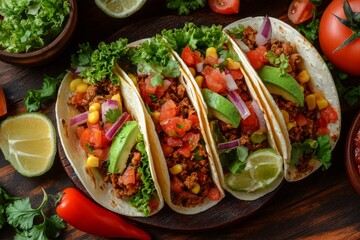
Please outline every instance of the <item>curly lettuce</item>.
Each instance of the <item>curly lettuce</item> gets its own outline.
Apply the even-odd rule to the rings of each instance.
[[[5,51],[13,53],[19,53],[32,51],[43,47],[52,42],[60,33],[64,27],[72,6],[68,1],[48,0],[2,0],[0,3],[0,46]]]

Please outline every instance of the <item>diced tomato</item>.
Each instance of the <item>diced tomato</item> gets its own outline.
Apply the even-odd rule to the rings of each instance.
[[[317,127],[320,128],[327,128],[327,122],[324,118],[320,117],[317,121]]]
[[[213,187],[215,188],[210,188],[208,192],[208,195],[207,196],[211,199],[215,201],[219,200],[221,196],[221,194],[219,190],[217,189],[219,188]]]
[[[82,134],[85,129],[85,127],[83,126],[78,126],[76,130],[77,130],[77,136],[80,138]]]
[[[90,139],[90,143],[96,148],[103,148],[109,145],[110,141],[105,137],[105,133],[102,131],[97,129],[93,129],[92,131],[91,129]]]
[[[188,145],[185,145],[181,147],[178,150],[177,148],[177,152],[184,156],[185,157],[190,157],[191,155],[192,150],[190,145],[186,144]]]
[[[122,182],[123,180],[124,185],[133,184],[135,184],[135,168],[133,166],[129,165],[124,172],[122,178]]]
[[[155,197],[152,197],[149,202],[149,206],[151,210],[151,212],[153,212],[158,209],[159,203],[159,199]]]
[[[243,73],[239,70],[230,70],[229,69],[230,73],[235,80],[239,80],[243,78],[244,77]]]
[[[163,85],[162,86],[158,86],[156,92],[157,99],[158,97],[159,99],[170,86],[171,86],[171,82],[168,80],[166,78],[163,82]]]
[[[225,92],[226,88],[226,83],[224,74],[221,73],[219,69],[220,68],[215,68],[215,69],[209,66],[206,66],[203,70],[202,72],[205,78],[205,82],[207,87],[211,90],[218,93]]]
[[[183,50],[181,54],[181,57],[187,66],[191,66],[192,67],[196,65],[198,63],[202,61],[201,57],[201,53],[198,51],[192,51],[188,44]]]
[[[296,118],[294,118],[298,126],[302,127],[303,126],[307,125],[308,123],[307,119],[306,118],[302,113],[298,113],[295,117]]]
[[[197,145],[200,139],[200,134],[196,133],[188,132],[188,134],[187,132],[183,138],[183,141],[192,148],[190,149],[193,150],[197,147]]]
[[[91,123],[87,121],[87,123],[86,123],[88,128],[91,130],[96,129],[101,131],[102,129],[102,127],[100,121],[94,124],[91,124]]]
[[[170,156],[174,151],[173,147],[170,146],[166,144],[161,144],[162,150],[165,157]]]
[[[320,111],[320,114],[323,119],[326,120],[327,123],[332,123],[337,121],[338,119],[338,114],[335,110],[335,109],[330,106],[328,106],[328,107]]]
[[[153,86],[152,86],[151,82],[151,78],[154,76],[150,75],[145,79],[146,86],[145,91],[146,89],[146,93],[151,94],[155,94],[158,87],[157,85]]]
[[[166,136],[165,139],[166,145],[170,146],[171,147],[181,147],[183,144],[183,140],[181,138],[177,137]]]
[[[329,135],[330,134],[330,130],[327,128],[319,128],[317,131],[317,135]]]
[[[166,134],[170,136],[176,136],[180,137],[184,136],[187,131],[191,129],[191,125],[192,123],[190,120],[181,118],[182,117],[173,117],[160,122],[160,124]]]
[[[162,121],[176,116],[178,112],[178,109],[176,104],[173,100],[169,99],[161,106],[160,111],[160,115],[159,120]]]
[[[246,106],[247,106],[250,112],[250,115],[245,119],[241,119],[240,125],[241,127],[241,131],[249,135],[250,135],[254,132],[259,128],[259,123],[256,115],[252,107],[250,102],[246,102]]]
[[[191,114],[188,116],[188,118],[192,123],[192,127],[195,128],[199,128],[199,119],[197,115]]]
[[[320,135],[328,135],[330,134],[330,130],[329,130],[327,125],[328,125],[327,121],[324,118],[320,117],[317,121],[317,129],[318,127],[317,134]]]
[[[71,98],[71,103],[74,105],[80,105],[84,97],[85,93],[79,92],[77,93],[73,96]]]
[[[149,95],[146,91],[146,83],[144,82],[140,82],[139,84],[140,94],[145,104],[151,104],[152,102],[152,100]]]
[[[175,192],[177,192],[177,193],[182,191],[184,187],[184,184],[175,176],[173,176],[171,180],[171,190]]]
[[[109,149],[111,147],[106,147],[108,148],[102,148],[94,149],[92,153],[95,157],[98,157],[100,161],[102,161],[106,160],[108,155]]]
[[[263,46],[259,46],[257,49],[253,50],[250,51],[246,53],[247,56],[251,64],[255,70],[257,70],[261,68],[264,64],[264,63],[268,62],[265,55],[266,53],[266,48]]]
[[[92,145],[91,144],[90,141],[90,137],[91,133],[90,129],[87,128],[83,130],[80,138],[80,145],[84,150],[87,154],[89,151],[88,146]]]
[[[113,124],[114,123],[108,122],[106,122],[105,124],[104,122],[103,129],[105,133],[110,129]]]
[[[216,64],[218,63],[218,59],[215,58],[211,56],[207,56],[206,58],[205,56],[204,63],[210,65],[212,67]]]

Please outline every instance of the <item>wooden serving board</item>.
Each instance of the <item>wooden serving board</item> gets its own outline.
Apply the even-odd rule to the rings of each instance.
[[[266,205],[274,196],[280,187],[278,189],[255,201],[242,201],[235,198],[228,193],[225,198],[212,208],[204,212],[193,215],[185,215],[179,214],[173,211],[166,205],[160,212],[150,217],[146,217],[142,218],[138,217],[129,218],[130,221],[137,223],[156,227],[182,231],[201,231],[228,226],[238,221],[243,220],[256,212]],[[220,24],[224,26],[238,19],[234,17],[219,17],[219,15],[207,12],[203,14],[197,14],[196,19],[189,16],[169,16],[151,19],[145,19],[134,23],[123,28],[108,38],[105,42],[112,42],[119,38],[127,38],[130,42],[144,38],[152,37],[163,29],[179,28],[183,27],[185,22],[191,21],[198,25],[203,25]],[[65,170],[77,188],[81,190],[83,193],[87,194],[86,190],[76,175],[64,153],[60,141],[58,141],[58,147],[60,159]]]

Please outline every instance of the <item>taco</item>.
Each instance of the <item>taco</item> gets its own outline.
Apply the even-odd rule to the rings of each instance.
[[[341,122],[341,113],[338,95],[333,79],[325,63],[315,48],[297,31],[282,21],[267,17],[246,18],[231,24],[223,29],[235,40],[243,53],[239,55],[249,75],[257,80],[257,92],[262,91],[265,96],[264,101],[268,101],[277,118],[271,119],[271,123],[280,125],[290,157],[285,160],[285,177],[287,181],[296,181],[307,177],[321,166],[325,169],[329,168],[331,164],[331,152],[339,138]]]
[[[111,44],[100,43],[97,49],[92,50],[89,44],[82,44],[77,54],[72,55],[71,69],[64,78],[58,91],[56,106],[56,116],[59,135],[65,154],[76,174],[88,193],[97,203],[110,210],[123,215],[143,217],[155,214],[163,207],[164,203],[159,184],[157,180],[153,163],[153,159],[150,149],[149,134],[146,127],[146,122],[141,103],[136,93],[131,86],[120,77],[113,73],[114,66],[116,58],[126,53],[127,40],[121,39]]]
[[[122,76],[130,82],[137,90],[148,112],[147,116],[149,132],[155,133],[150,137],[152,151],[154,155],[156,171],[165,201],[175,211],[182,214],[195,214],[206,210],[215,205],[225,196],[218,178],[210,145],[205,135],[205,130],[199,114],[200,110],[196,97],[179,64],[174,58],[168,44],[160,35],[130,44],[129,55],[130,65],[120,65],[118,69]]]
[[[244,71],[230,38],[223,32],[221,25],[203,26],[198,27],[191,23],[186,23],[183,29],[163,30],[162,34],[171,45],[176,57],[185,70],[196,92],[202,111],[202,115],[215,157],[222,186],[236,198],[244,200],[254,200],[276,189],[283,180],[283,162],[282,157],[277,148],[268,120],[268,116],[265,112],[263,106],[255,92],[249,76]]]

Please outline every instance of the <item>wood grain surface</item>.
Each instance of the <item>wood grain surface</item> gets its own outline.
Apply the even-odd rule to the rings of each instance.
[[[257,211],[244,219],[239,219],[225,226],[221,224],[228,215],[218,219],[220,228],[194,232],[174,230],[170,224],[167,229],[147,225],[130,220],[151,234],[153,239],[199,240],[204,239],[360,239],[360,198],[351,185],[346,174],[344,163],[344,144],[348,128],[360,106],[347,106],[342,100],[342,130],[339,141],[333,152],[332,164],[329,170],[325,171],[320,170],[303,180],[295,183],[284,183],[269,201]],[[283,18],[291,1],[287,0],[272,1],[260,0],[242,0],[240,14],[229,16],[215,14],[207,7],[188,16],[179,17],[173,11],[167,10],[163,0],[148,0],[140,11],[126,19],[114,19],[107,16],[98,9],[93,1],[78,0],[79,19],[75,35],[67,50],[58,58],[44,66],[31,68],[21,67],[0,62],[0,83],[6,95],[8,111],[8,115],[0,119],[21,113],[26,111],[23,101],[27,91],[31,89],[40,89],[44,75],[56,76],[69,66],[70,56],[75,50],[79,43],[90,42],[94,47],[99,41],[110,40],[119,37],[127,37],[130,41],[150,36],[164,28],[170,28],[183,24],[186,20],[208,25],[214,23],[224,25],[240,18],[267,14],[272,17]],[[33,205],[38,207],[42,198],[42,187],[50,194],[54,194],[69,186],[79,186],[67,175],[68,169],[64,168],[60,156],[60,149],[51,170],[42,176],[33,178],[26,178],[17,173],[0,152],[0,185],[6,189],[12,196],[29,196]],[[58,239],[105,239],[100,237],[87,234],[68,225]],[[41,112],[47,115],[55,122],[54,103],[52,102],[43,106]],[[5,226],[0,232],[0,239],[13,239],[14,233],[9,227]],[[353,77],[343,83],[349,85],[360,84],[360,79]],[[185,224],[188,219],[184,217],[178,219]],[[49,206],[47,213],[52,213],[55,209]],[[225,200],[223,206],[231,207]],[[201,223],[206,225],[206,215]],[[145,25],[148,26],[142,31],[138,30]]]

